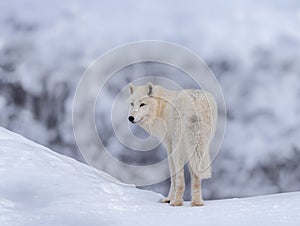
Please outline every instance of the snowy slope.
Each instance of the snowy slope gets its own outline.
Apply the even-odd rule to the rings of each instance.
[[[207,201],[205,207],[189,207],[190,203],[186,202],[184,207],[172,207],[157,202],[162,196],[149,191],[140,190],[132,186],[112,182],[108,176],[70,158],[55,153],[50,150],[0,127],[0,149],[1,153],[0,164],[0,226],[7,226],[21,225],[26,226],[33,225],[54,226],[99,225],[167,225],[245,225],[300,225],[300,192],[250,198]]]
[[[125,1],[83,0],[53,0],[49,1],[29,0],[1,0],[0,8],[0,125],[10,129],[66,155],[80,159],[80,153],[76,151],[72,123],[72,105],[76,86],[85,69],[98,57],[112,48],[124,43],[146,39],[156,39],[174,42],[190,49],[202,57],[210,66],[215,73],[223,89],[228,111],[227,130],[222,149],[215,162],[213,179],[205,183],[204,196],[210,199],[249,196],[295,191],[300,190],[300,106],[299,101],[300,79],[300,0],[227,0],[225,5],[222,1],[212,0],[208,1],[156,0],[149,1],[129,0]],[[186,88],[191,88],[194,84],[186,77],[174,76],[173,72],[162,67],[136,65],[120,72],[108,85],[99,101],[96,112],[97,126],[99,133],[111,154],[124,162],[136,165],[142,165],[154,163],[164,158],[165,150],[159,147],[151,152],[135,152],[129,149],[118,140],[112,127],[111,114],[111,104],[119,91],[129,82],[141,77],[151,75],[160,76],[164,75]],[[168,182],[148,188],[166,193]],[[121,117],[114,121],[119,127],[123,126],[126,119]],[[248,180],[254,181],[248,186]],[[128,112],[127,106],[123,111]]]

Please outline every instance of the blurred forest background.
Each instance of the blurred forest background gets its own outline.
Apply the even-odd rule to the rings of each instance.
[[[85,69],[97,58],[112,48],[123,43],[147,39],[154,39],[174,42],[192,50],[204,59],[216,75],[223,89],[227,108],[227,130],[221,150],[213,166],[213,178],[204,182],[204,198],[210,199],[258,195],[300,190],[300,18],[300,2],[296,0],[275,0],[183,1],[137,1],[55,0],[49,1],[23,0],[0,1],[0,125],[21,134],[58,152],[83,161],[76,146],[72,128],[72,103],[76,87]],[[96,118],[100,135],[108,149],[122,161],[140,165],[165,157],[165,150],[160,146],[151,152],[133,153],[127,150],[114,136],[110,120],[110,105],[119,91],[130,81],[145,76],[164,75],[171,80],[178,71],[159,65],[145,64],[132,66],[124,70],[118,79],[112,79],[104,90],[105,99],[98,103]],[[166,194],[168,190],[168,181],[145,187]],[[191,80],[183,76],[178,76],[177,82],[184,88],[195,87]]]

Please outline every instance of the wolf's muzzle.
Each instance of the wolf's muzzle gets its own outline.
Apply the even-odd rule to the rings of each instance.
[[[129,116],[128,119],[130,122],[134,123],[134,117],[133,116]]]

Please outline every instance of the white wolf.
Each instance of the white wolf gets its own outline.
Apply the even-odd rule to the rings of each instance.
[[[150,134],[162,139],[167,150],[171,179],[171,184],[169,194],[166,198],[162,199],[161,202],[168,203],[173,206],[179,206],[183,205],[183,194],[185,189],[184,172],[184,165],[187,161],[188,163],[192,184],[192,206],[203,206],[201,190],[201,179],[207,178],[211,177],[210,159],[209,150],[209,144],[214,134],[217,117],[217,105],[215,99],[210,93],[200,90],[190,90],[172,91],[149,83],[144,86],[135,86],[130,83],[130,93],[129,102],[131,106],[129,117],[129,121],[137,124],[146,130]]]

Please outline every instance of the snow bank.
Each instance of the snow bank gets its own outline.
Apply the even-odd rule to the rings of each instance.
[[[5,129],[0,128],[0,149],[1,153],[0,164],[0,226],[14,226],[20,225],[24,226],[39,225],[48,226],[84,225],[88,226],[101,225],[183,225],[265,225],[299,225],[300,221],[300,192],[252,198],[221,200],[217,201],[208,201],[204,207],[189,207],[190,203],[185,203],[184,207],[175,208],[157,202],[162,196],[152,192],[137,189],[133,186],[113,182],[105,174],[65,156],[60,155],[44,147],[26,139]]]
[[[56,151],[80,160],[80,154],[76,151],[74,138],[72,132],[72,105],[75,89],[82,74],[91,62],[110,49],[126,42],[148,39],[166,40],[185,46],[204,58],[216,74],[224,91],[228,112],[227,132],[221,152],[213,167],[214,177],[204,187],[205,197],[212,199],[230,197],[268,194],[280,192],[297,191],[300,187],[300,116],[299,92],[300,88],[300,0],[283,1],[265,0],[227,0],[225,4],[217,0],[205,1],[156,0],[148,1],[129,0],[125,1],[73,0],[54,0],[50,1],[26,0],[2,0],[0,4],[0,101],[0,125],[26,136]],[[117,94],[128,82],[141,77],[151,75],[159,76],[164,75],[186,88],[192,88],[194,84],[186,76],[176,75],[173,69],[150,65],[138,65],[120,71],[103,91],[103,95],[96,110],[97,127],[100,135],[111,154],[122,161],[136,165],[152,164],[164,158],[165,150],[159,147],[152,152],[134,152],[122,145],[116,137],[111,124],[111,104]],[[167,193],[168,182],[164,182],[157,190]],[[113,123],[121,127],[127,118],[120,118]],[[246,185],[249,180],[254,181],[250,186]],[[124,171],[124,178],[128,174]]]

